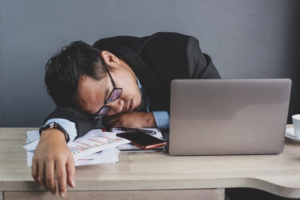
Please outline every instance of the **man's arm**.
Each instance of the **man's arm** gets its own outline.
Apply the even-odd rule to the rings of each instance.
[[[111,116],[105,116],[102,121],[103,125],[110,128],[113,127],[122,127],[141,128],[156,128],[156,127],[163,130],[169,128],[169,115],[167,111],[162,111],[144,112],[140,112],[135,111],[131,112],[123,113]]]
[[[73,156],[69,150],[67,144],[65,140],[65,136],[60,130],[56,129],[47,129],[42,132],[39,143],[34,153],[32,165],[32,176],[36,182],[43,186],[47,190],[49,190],[55,196],[58,192],[61,197],[66,196],[67,186],[75,187],[74,177],[75,175],[75,166]],[[56,181],[55,177],[57,177],[57,185]]]
[[[46,129],[41,134],[40,140],[34,154],[32,166],[32,175],[35,181],[51,192],[54,196],[58,191],[60,196],[65,196],[67,189],[67,184],[72,187],[75,187],[74,177],[75,175],[75,163],[72,155],[68,148],[65,138],[65,136],[63,132],[57,129]],[[54,122],[60,123],[68,134],[71,141],[76,137],[81,137],[96,126],[97,121],[87,114],[73,108],[58,107],[46,118],[45,122],[49,123]],[[57,183],[56,185],[55,177],[57,177]]]
[[[152,112],[141,112],[133,111],[131,112],[127,112],[114,115],[110,116],[104,116],[102,120],[102,124],[106,127],[108,128],[115,127],[122,127],[141,128],[150,128],[157,127],[154,117]]]

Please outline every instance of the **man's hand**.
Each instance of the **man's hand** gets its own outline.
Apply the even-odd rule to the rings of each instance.
[[[47,190],[48,190],[54,195],[56,195],[58,190],[61,197],[65,196],[67,188],[67,184],[72,187],[75,187],[74,177],[75,175],[75,166],[73,157],[67,146],[64,134],[60,130],[54,129],[48,129],[43,131],[38,145],[35,151],[32,164],[32,176],[36,182],[43,186]],[[56,177],[57,179],[57,185],[56,182]]]
[[[104,126],[113,127],[122,127],[141,128],[148,128],[157,127],[154,117],[152,113],[153,112],[139,112],[133,111],[131,112],[121,113],[116,115],[108,116],[103,117],[102,122],[102,123]]]

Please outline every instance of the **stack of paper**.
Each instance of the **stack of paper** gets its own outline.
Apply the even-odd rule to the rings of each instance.
[[[76,167],[77,166],[82,165],[86,165],[106,163],[114,163],[118,161],[119,150],[116,148],[117,146],[130,143],[130,141],[122,138],[116,137],[116,133],[106,132],[101,131],[103,130],[93,130],[89,132],[84,136],[73,141],[67,144],[70,150],[74,157]],[[27,143],[24,147],[27,151],[27,165],[30,166],[32,165],[32,160],[35,149],[39,141],[40,137],[38,131],[27,131]]]

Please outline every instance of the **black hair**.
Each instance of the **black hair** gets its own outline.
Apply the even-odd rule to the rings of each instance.
[[[78,88],[79,81],[82,76],[89,76],[97,80],[101,80],[107,72],[103,65],[102,60],[100,56],[101,51],[81,41],[76,41],[71,43],[67,46],[63,47],[62,50],[49,59],[45,67],[45,82],[48,94],[50,95],[57,106],[70,107],[75,107],[76,100],[78,99],[79,95],[77,88]],[[107,66],[110,71],[111,67]]]

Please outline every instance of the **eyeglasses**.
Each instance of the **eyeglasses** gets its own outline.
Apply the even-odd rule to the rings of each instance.
[[[101,60],[104,66],[107,71],[113,86],[113,90],[112,91],[108,97],[105,101],[103,106],[94,114],[94,119],[99,119],[106,115],[110,110],[111,108],[105,104],[108,104],[115,101],[119,98],[121,94],[123,89],[121,88],[117,88],[115,83],[110,73],[106,64],[100,55],[101,59]]]

